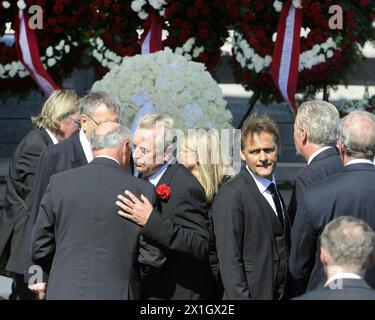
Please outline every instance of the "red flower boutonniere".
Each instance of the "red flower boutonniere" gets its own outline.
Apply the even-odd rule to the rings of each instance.
[[[156,189],[156,193],[158,198],[164,201],[166,201],[170,196],[171,191],[170,187],[166,184],[160,184]]]

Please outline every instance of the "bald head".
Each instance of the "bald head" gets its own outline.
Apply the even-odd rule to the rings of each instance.
[[[363,111],[355,111],[346,116],[340,121],[339,132],[339,140],[343,147],[343,151],[347,157],[358,159],[364,159],[373,160],[375,153],[375,116],[369,112]]]
[[[130,153],[130,133],[129,129],[116,122],[105,122],[97,127],[90,136],[91,147],[93,151],[94,157],[103,156],[109,156],[116,159],[122,166],[127,166],[128,164]]]

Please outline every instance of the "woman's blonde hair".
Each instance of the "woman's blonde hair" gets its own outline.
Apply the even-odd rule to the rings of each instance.
[[[216,129],[193,129],[185,133],[183,142],[186,148],[193,152],[196,152],[198,161],[199,175],[198,179],[205,191],[208,203],[211,203],[220,186],[223,181],[224,176],[230,176],[234,174],[233,170],[230,164],[229,159],[225,151],[218,132]]]
[[[45,102],[39,115],[31,118],[33,125],[39,129],[43,128],[48,129],[52,131],[57,131],[59,128],[59,121],[79,111],[80,103],[79,98],[73,90],[55,90],[49,97]]]

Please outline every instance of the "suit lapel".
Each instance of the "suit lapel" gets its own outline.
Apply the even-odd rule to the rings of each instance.
[[[272,239],[273,242],[275,242],[275,233],[282,233],[281,225],[276,216],[272,208],[268,202],[260,192],[255,182],[244,165],[241,169],[241,173],[249,185],[250,192],[254,195],[256,201],[260,207],[261,213],[260,215],[264,221],[265,224],[270,226],[273,228],[266,228],[267,232]]]
[[[170,185],[171,180],[173,175],[177,169],[177,164],[173,165],[169,165],[165,172],[164,173],[161,177],[156,186],[157,187],[162,184],[165,184]]]

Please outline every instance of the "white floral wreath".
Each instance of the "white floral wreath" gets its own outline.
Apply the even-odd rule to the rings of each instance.
[[[74,47],[78,47],[78,43],[72,41],[69,35],[66,40],[61,40],[58,45],[54,46],[55,47],[50,46],[46,48],[45,54],[41,58],[41,60],[45,69],[52,67],[59,61],[64,57],[64,55],[69,53],[72,46]],[[22,78],[28,76],[28,72],[20,61],[14,61],[4,65],[0,63],[0,78],[4,79],[17,77]]]
[[[281,12],[283,4],[283,2],[276,0],[275,2],[274,0],[273,6],[276,11],[277,12]],[[295,8],[301,9],[303,8],[302,4],[302,0],[292,0],[292,3]]]
[[[272,64],[272,57],[268,55],[264,57],[258,55],[255,51],[239,32],[235,31],[233,39],[233,49],[236,61],[241,65],[241,67],[249,70],[253,70],[257,73],[261,73]],[[334,50],[340,49],[332,38],[330,36],[324,43],[315,45],[310,50],[300,53],[299,72],[300,72],[306,69],[310,69],[314,66],[322,63],[326,63],[328,59],[332,58],[334,55]]]
[[[165,0],[133,0],[131,3],[131,7],[133,11],[135,11],[138,15],[140,19],[145,20],[147,19],[149,14],[148,14],[144,8],[145,6],[149,5],[154,9],[159,12],[159,16],[164,16],[165,12],[165,6],[168,2]]]
[[[94,83],[92,89],[106,91],[118,99],[123,109],[123,122],[129,126],[138,112],[145,105],[151,103],[156,112],[171,116],[175,121],[176,128],[183,129],[202,127],[215,128],[219,129],[231,127],[232,114],[225,108],[226,102],[223,98],[223,94],[220,88],[203,64],[190,61],[183,57],[174,53],[168,48],[156,53],[144,55],[138,55],[131,57],[124,57],[121,65],[113,67],[102,79]],[[136,102],[147,99],[141,103]],[[146,99],[138,99],[140,97]]]

